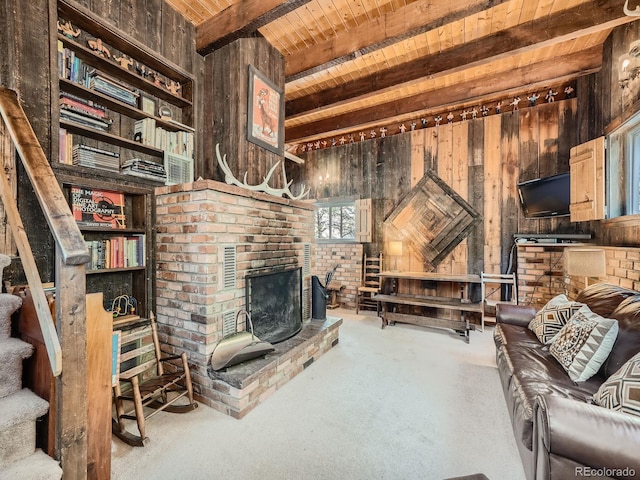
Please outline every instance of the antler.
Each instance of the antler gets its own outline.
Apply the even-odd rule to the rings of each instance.
[[[640,6],[636,6],[634,10],[631,10],[628,6],[628,4],[629,0],[625,0],[625,3],[623,9],[625,15],[634,17],[639,16],[640,16]]]
[[[257,185],[248,185],[247,180],[248,172],[245,172],[243,182],[236,179],[226,161],[226,154],[221,157],[219,148],[219,144],[216,144],[216,154],[219,164],[225,175],[225,183],[232,184],[253,191],[261,191],[279,197],[285,195],[294,200],[299,200],[309,194],[310,189],[302,187],[302,192],[296,196],[293,195],[289,188],[294,181],[287,181],[285,168],[283,163],[282,170],[283,180],[285,188],[273,188],[269,186],[269,181],[280,162],[280,161],[273,165],[261,183]]]

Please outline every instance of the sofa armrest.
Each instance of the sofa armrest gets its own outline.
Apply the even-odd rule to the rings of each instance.
[[[521,305],[517,305],[506,303],[498,303],[496,306],[496,323],[507,323],[527,327],[536,314],[536,310],[534,307]]]
[[[570,464],[583,465],[592,469],[627,469],[626,477],[635,478],[640,472],[640,418],[631,415],[575,400],[552,395],[546,395],[537,397],[534,425],[534,458],[537,474],[548,479],[552,466],[551,457],[568,459]],[[631,469],[634,473],[628,474]]]

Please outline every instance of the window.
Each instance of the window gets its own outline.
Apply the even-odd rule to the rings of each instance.
[[[640,112],[609,136],[608,143],[608,170],[607,193],[609,213],[609,219],[625,215],[640,214]]]
[[[334,241],[355,241],[356,227],[356,208],[354,200],[348,202],[319,204],[316,212],[315,231],[315,236],[317,240]]]

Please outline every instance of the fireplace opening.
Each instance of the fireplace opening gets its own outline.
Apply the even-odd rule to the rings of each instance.
[[[259,339],[274,344],[285,340],[297,334],[302,329],[302,268],[297,268],[260,274],[246,275],[246,308],[250,315],[253,325],[254,333]],[[248,332],[250,328],[247,320],[246,328]]]

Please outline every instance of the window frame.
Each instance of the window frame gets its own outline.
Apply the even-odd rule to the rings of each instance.
[[[637,112],[616,129],[607,135],[606,189],[607,221],[619,221],[640,216],[640,112]]]
[[[316,201],[316,211],[314,217],[314,238],[317,243],[357,243],[357,222],[358,208],[356,203],[357,197],[346,197],[344,198],[336,198]],[[353,208],[354,224],[353,238],[332,238],[331,209],[340,207],[338,208],[349,207]],[[329,238],[319,238],[317,234],[318,216],[321,209],[326,209],[329,208]]]

